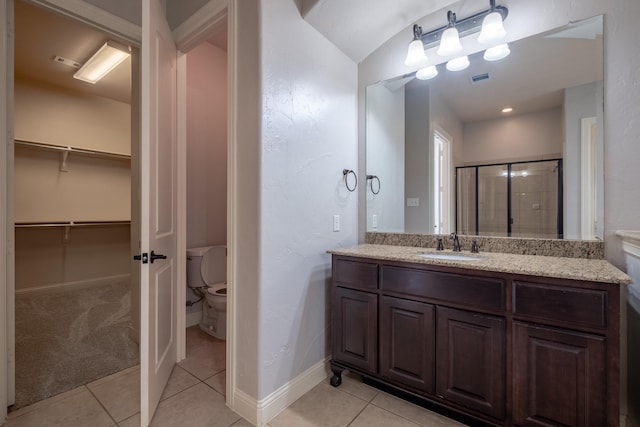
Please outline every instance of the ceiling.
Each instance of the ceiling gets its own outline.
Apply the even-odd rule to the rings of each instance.
[[[26,79],[51,84],[87,94],[95,95],[127,103],[130,103],[131,85],[131,61],[128,59],[95,85],[72,78],[77,69],[52,60],[56,55],[82,64],[110,38],[105,34],[87,25],[22,1],[15,1],[15,74],[17,79]]]
[[[129,58],[95,85],[72,78],[77,69],[52,60],[56,55],[82,64],[110,38],[106,34],[88,25],[21,0],[16,0],[15,5],[15,74],[17,80],[28,80],[50,84],[85,94],[94,95],[130,104],[131,92],[131,62]],[[224,50],[227,44],[227,28],[226,23],[208,38],[208,42]]]
[[[319,0],[302,0],[302,12],[304,19],[308,22],[347,55],[355,61],[359,63],[390,38],[416,21],[423,17],[448,6],[458,1],[456,0]]]
[[[593,30],[586,30],[587,34],[575,34],[582,28],[547,41],[545,50],[530,51],[526,40],[511,44],[512,52],[507,59],[493,63],[471,58],[472,67],[460,73],[441,72],[437,79],[437,88],[449,104],[466,122],[490,118],[490,111],[486,107],[486,100],[490,99],[498,104],[510,105],[522,112],[545,108],[562,103],[562,82],[579,75],[579,80],[585,82],[597,80],[587,70],[602,70],[602,66],[588,66],[578,61],[572,61],[554,73],[548,73],[552,64],[562,61],[567,54],[563,44],[574,43],[575,50],[588,49],[584,41],[593,36]],[[108,38],[105,34],[89,26],[21,0],[16,0],[15,5],[16,24],[15,39],[15,73],[17,78],[29,79],[64,87],[73,90],[129,103],[131,90],[131,70],[129,59],[95,85],[73,79],[75,69],[53,61],[55,55],[81,63],[87,60]],[[301,9],[306,19],[342,50],[357,61],[362,60],[392,36],[423,16],[452,4],[454,0],[351,0],[302,0]],[[225,25],[206,41],[226,50],[226,29]],[[492,78],[479,84],[471,84],[471,76],[487,72]],[[594,62],[587,52],[586,61]]]

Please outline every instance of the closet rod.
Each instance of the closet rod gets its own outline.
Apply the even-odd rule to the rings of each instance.
[[[36,142],[15,139],[14,142],[19,145],[27,146],[44,149],[57,151],[74,153],[87,155],[104,157],[130,160],[132,156],[128,155],[108,152],[102,151],[67,147],[51,144]]]
[[[75,227],[98,226],[125,225],[130,225],[131,221],[91,221],[81,222],[69,221],[67,222],[16,222],[15,225],[16,228],[35,228],[58,227]]]

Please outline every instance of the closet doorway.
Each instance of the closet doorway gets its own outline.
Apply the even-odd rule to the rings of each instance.
[[[15,0],[15,88],[14,111],[15,148],[14,162],[15,273],[15,369],[16,409],[138,364],[137,310],[132,310],[139,302],[135,283],[137,267],[131,262],[132,227],[132,187],[131,59],[126,60],[99,82],[93,85],[73,78],[78,62],[86,60],[111,37],[85,24],[61,16],[22,0]]]

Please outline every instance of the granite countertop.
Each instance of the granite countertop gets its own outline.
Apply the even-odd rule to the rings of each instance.
[[[448,266],[473,270],[479,270],[528,275],[609,283],[620,284],[631,284],[631,278],[605,260],[599,259],[572,258],[513,254],[509,253],[481,252],[477,254],[471,254],[468,250],[460,253],[464,255],[478,255],[480,260],[466,261],[431,259],[417,256],[422,253],[440,253],[459,254],[449,250],[437,251],[433,249],[417,247],[368,244],[363,244],[353,247],[328,250],[329,254],[396,261],[411,262],[423,264]]]

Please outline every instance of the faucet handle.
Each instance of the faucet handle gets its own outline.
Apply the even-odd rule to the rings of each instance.
[[[437,241],[437,245],[436,250],[440,251],[445,249],[444,248],[443,240],[442,238],[438,238]]]
[[[477,240],[473,240],[471,246],[471,252],[474,253],[479,253],[479,246],[477,242]]]

